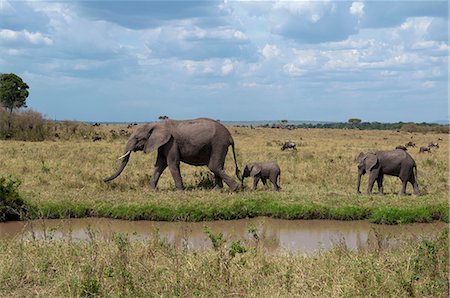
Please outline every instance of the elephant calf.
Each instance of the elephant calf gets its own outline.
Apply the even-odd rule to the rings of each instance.
[[[280,189],[279,183],[280,177],[280,172],[281,174],[280,168],[276,162],[271,161],[269,162],[257,162],[246,165],[243,172],[242,179],[242,185],[245,178],[250,176],[254,178],[253,185],[253,190],[257,190],[256,189],[260,179],[265,186],[268,178],[274,186],[274,190],[279,191]]]

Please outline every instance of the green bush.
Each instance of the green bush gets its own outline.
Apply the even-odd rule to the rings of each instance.
[[[14,220],[18,220],[20,219],[25,207],[23,199],[20,196],[18,192],[18,188],[20,185],[20,181],[9,178],[0,177],[0,221]]]

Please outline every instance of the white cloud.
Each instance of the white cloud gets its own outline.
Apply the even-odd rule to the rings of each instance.
[[[28,30],[16,31],[11,30],[7,29],[2,29],[0,32],[0,41],[6,43],[25,42],[34,45],[53,45],[53,40],[45,36],[39,32],[29,32]]]
[[[241,40],[247,40],[248,38],[244,33],[238,30],[234,31],[234,35],[233,33],[234,38]]]
[[[264,58],[269,59],[275,58],[275,57],[279,56],[281,52],[279,48],[275,45],[272,45],[266,44],[262,50],[260,50],[260,51]]]
[[[350,8],[350,13],[359,17],[362,17],[364,14],[364,3],[360,2],[353,2]]]
[[[225,59],[221,68],[221,70],[223,75],[227,75],[231,73],[233,71],[234,67],[233,62],[229,59]]]
[[[217,65],[211,60],[200,61],[188,60],[181,60],[183,61],[178,61],[174,63],[174,67],[178,69],[180,69],[184,72],[190,75],[208,74],[212,74],[216,72],[217,68]]]
[[[292,63],[288,63],[283,66],[283,69],[288,75],[293,76],[299,76],[303,75],[306,71],[300,68]]]
[[[317,64],[318,60],[316,56],[316,52],[309,50],[303,50],[293,49],[293,53],[297,56],[295,60],[295,65],[306,66],[312,66]]]
[[[435,49],[441,51],[446,51],[449,49],[448,45],[444,42],[440,42],[429,40],[421,40],[412,44],[411,48],[414,49],[418,50],[431,49]]]
[[[435,87],[435,82],[431,81],[424,81],[426,82],[422,83],[422,87],[427,88],[425,89],[430,89]]]
[[[211,29],[207,30],[197,27],[167,27],[166,30],[171,30],[176,35],[178,39],[182,40],[195,39],[218,39],[229,40],[233,39],[236,40],[245,41],[249,38],[241,31],[228,28]],[[158,28],[159,32],[161,32],[161,28]]]

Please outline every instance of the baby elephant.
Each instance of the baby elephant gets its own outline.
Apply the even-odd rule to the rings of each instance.
[[[253,190],[255,190],[260,179],[265,186],[268,178],[271,181],[274,187],[274,190],[279,191],[280,189],[279,183],[280,177],[280,172],[281,174],[280,168],[277,163],[271,161],[269,162],[259,162],[248,164],[245,166],[242,177],[242,185],[245,178],[250,176],[254,177],[253,186]]]

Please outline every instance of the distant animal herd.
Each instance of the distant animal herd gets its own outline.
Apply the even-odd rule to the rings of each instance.
[[[436,142],[431,142],[426,146],[421,146],[419,149],[419,153],[424,153],[426,152],[431,153],[431,148],[439,149],[439,144]],[[416,144],[411,141],[409,141],[409,142],[404,145],[406,146],[397,146],[397,148],[400,148],[404,150],[407,150],[407,147],[416,147]],[[437,140],[442,141],[442,137]]]
[[[214,185],[216,189],[222,188],[224,181],[229,187],[231,192],[238,190],[238,184],[224,172],[224,163],[229,147],[231,145],[236,169],[235,174],[243,186],[245,177],[253,177],[253,190],[256,190],[259,180],[265,185],[269,179],[276,191],[281,189],[279,184],[281,172],[279,165],[273,161],[263,161],[253,162],[245,165],[242,176],[237,164],[233,138],[227,128],[217,121],[206,118],[200,118],[191,120],[180,120],[162,119],[158,122],[140,125],[130,136],[124,150],[124,154],[119,158],[121,162],[116,172],[103,180],[107,182],[116,179],[122,172],[127,164],[132,152],[141,151],[145,153],[157,150],[157,159],[149,185],[151,189],[156,189],[159,177],[168,166],[174,180],[176,189],[180,190],[184,189],[180,168],[180,161],[195,166],[207,166],[214,175]],[[401,195],[405,194],[407,182],[411,184],[415,195],[419,195],[419,188],[417,182],[417,167],[415,161],[407,152],[408,148],[416,148],[416,144],[410,141],[403,145],[399,145],[394,150],[360,153],[357,158],[358,166],[357,192],[360,193],[361,175],[369,174],[369,179],[366,193],[370,194],[375,183],[377,183],[379,194],[383,195],[383,177],[387,175],[399,177],[402,182]],[[431,142],[426,146],[420,146],[419,153],[430,152],[439,148],[439,143]],[[297,150],[297,143],[290,141],[281,143],[280,151],[291,150]],[[98,141],[102,138],[94,136],[93,141]],[[134,123],[127,126],[130,128],[138,123]],[[440,137],[437,141],[443,141]]]

